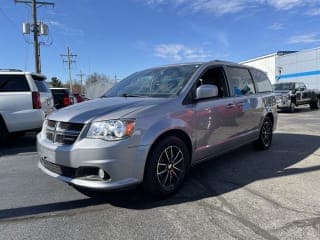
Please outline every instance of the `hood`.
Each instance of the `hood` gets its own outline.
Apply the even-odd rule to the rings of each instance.
[[[275,91],[275,95],[286,95],[291,94],[291,90],[280,90],[276,91],[275,89],[274,93]]]
[[[131,113],[140,110],[144,108],[149,108],[161,104],[170,100],[165,98],[139,98],[114,97],[110,98],[102,98],[88,101],[69,106],[70,107],[63,108],[55,112],[48,116],[48,119],[56,121],[68,122],[81,123],[85,123],[90,122],[94,120],[99,120],[116,119],[126,117]]]

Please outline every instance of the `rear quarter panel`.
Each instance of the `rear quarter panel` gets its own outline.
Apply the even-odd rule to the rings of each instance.
[[[32,97],[31,92],[0,92],[0,112],[6,124],[7,128],[9,132],[23,131],[31,129],[41,128],[44,117],[43,110],[33,109],[32,102]]]

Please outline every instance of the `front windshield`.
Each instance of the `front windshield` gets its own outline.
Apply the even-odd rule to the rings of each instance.
[[[291,90],[294,90],[294,83],[281,83],[277,84],[274,84],[273,87],[275,91],[282,91],[289,90],[287,91]]]
[[[115,97],[119,96],[128,97],[168,97],[172,96],[177,95],[191,77],[195,71],[199,68],[200,64],[190,64],[186,65],[171,66],[152,69],[142,71],[131,75],[120,82],[108,91],[103,97]]]

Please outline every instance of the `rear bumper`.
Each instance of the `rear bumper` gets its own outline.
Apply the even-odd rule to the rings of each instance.
[[[278,98],[277,101],[277,108],[280,109],[286,109],[291,107],[291,101],[292,103],[291,99],[283,98]]]

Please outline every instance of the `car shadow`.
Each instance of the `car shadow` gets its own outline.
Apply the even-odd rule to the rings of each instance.
[[[9,136],[8,139],[4,145],[5,146],[0,146],[0,157],[4,155],[11,155],[23,153],[36,152],[36,134],[38,133],[27,133],[23,136]]]
[[[293,114],[298,113],[311,112],[318,111],[318,109],[309,109],[311,108],[307,105],[304,105],[296,107],[294,112],[292,113],[291,113],[287,110],[279,110],[278,108],[278,113],[286,113]]]
[[[141,189],[105,193],[103,198],[97,200],[86,198],[86,199],[61,202],[10,209],[0,210],[0,222],[9,218],[26,217],[33,215],[78,209],[84,207],[108,204],[118,207],[139,210],[155,208],[163,206],[174,205],[200,200],[206,198],[219,196],[243,187],[254,182],[266,179],[276,178],[306,173],[314,171],[320,171],[320,165],[304,168],[299,168],[294,165],[305,159],[319,149],[320,145],[320,136],[280,133],[275,133],[272,147],[266,151],[261,151],[253,150],[252,145],[247,145],[236,150],[195,166],[191,169],[184,185],[177,194],[161,199],[154,199],[143,193]]]

